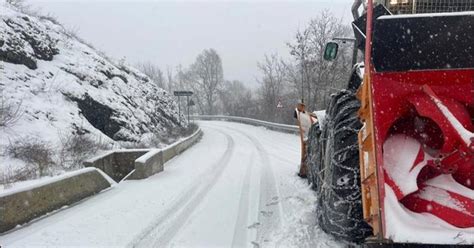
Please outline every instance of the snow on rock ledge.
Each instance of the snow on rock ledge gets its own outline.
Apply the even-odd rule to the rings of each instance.
[[[34,135],[54,143],[58,141],[58,132],[73,132],[90,133],[110,141],[138,141],[147,133],[166,132],[179,125],[176,104],[167,92],[157,87],[147,76],[136,70],[124,65],[115,63],[68,33],[62,26],[45,19],[23,14],[4,3],[0,3],[0,88],[3,100],[20,106],[24,113],[21,119],[7,132],[23,136]],[[3,141],[7,131],[0,130]]]

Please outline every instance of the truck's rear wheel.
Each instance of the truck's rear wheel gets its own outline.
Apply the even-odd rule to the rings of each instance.
[[[358,143],[357,134],[361,127],[357,114],[360,104],[352,91],[343,90],[333,96],[330,104],[322,130],[314,130],[317,126],[312,127],[308,155],[308,163],[311,171],[310,176],[314,187],[318,193],[318,204],[317,213],[320,227],[326,232],[345,240],[353,242],[361,242],[372,233],[370,226],[363,221],[361,200],[360,177]]]

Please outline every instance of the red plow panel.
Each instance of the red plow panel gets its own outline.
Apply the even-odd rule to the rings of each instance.
[[[384,216],[384,207],[385,185],[391,188],[399,202],[408,211],[431,215],[457,228],[474,228],[474,120],[473,112],[474,106],[474,70],[449,70],[373,73],[372,78],[372,91],[374,106],[374,120],[377,155],[377,165],[379,173],[379,181],[382,212]],[[452,180],[439,180],[449,175]]]

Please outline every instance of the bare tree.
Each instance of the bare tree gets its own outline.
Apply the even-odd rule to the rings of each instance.
[[[163,73],[159,67],[154,64],[150,62],[145,62],[143,63],[139,63],[137,66],[140,71],[141,71],[146,75],[159,87],[163,89],[167,88],[166,87],[166,80]]]
[[[192,68],[190,69],[186,68],[179,64],[176,68],[175,85],[173,86],[175,86],[177,90],[185,90],[191,88],[192,88],[193,78],[194,77],[193,73]]]
[[[168,92],[172,93],[172,92],[174,89],[174,83],[173,72],[172,68],[168,66],[167,69],[167,81],[168,83],[167,88]]]
[[[190,70],[192,83],[191,85],[196,94],[197,103],[200,108],[202,113],[209,114],[215,114],[215,105],[219,88],[222,84],[224,80],[222,64],[221,58],[214,49],[208,49],[201,52],[196,59]]]
[[[277,107],[279,101],[282,101],[282,99],[285,94],[286,87],[288,84],[286,72],[287,70],[285,62],[275,54],[269,56],[265,55],[264,61],[258,63],[258,67],[260,71],[263,75],[258,81],[260,83],[259,92],[261,99],[260,105],[262,113],[262,118],[271,121],[281,121],[281,116],[277,113],[279,113]]]
[[[253,96],[252,91],[248,88],[241,82],[237,80],[232,81],[226,81],[223,86],[221,91],[219,92],[220,96],[220,100],[222,107],[222,114],[227,115],[233,116],[250,117],[254,117],[257,109],[257,105]]]
[[[328,103],[330,94],[335,90],[345,87],[345,82],[351,67],[350,60],[352,46],[348,44],[341,44],[341,52],[336,61],[332,62],[323,61],[323,55],[326,43],[336,37],[346,37],[351,35],[350,28],[342,24],[340,20],[327,10],[323,10],[315,19],[311,20],[308,26],[302,31],[297,31],[294,44],[288,44],[294,57],[298,63],[300,75],[300,82],[297,86],[300,93],[308,105],[312,108],[320,109],[325,108]]]
[[[312,91],[312,86],[310,78],[311,75],[309,65],[309,56],[313,53],[312,48],[310,44],[310,29],[306,29],[302,31],[297,31],[295,36],[296,44],[292,44],[288,43],[288,45],[291,49],[290,54],[295,57],[299,64],[297,67],[292,67],[289,72],[293,80],[293,83],[296,89],[295,90],[299,93],[301,101],[312,99],[311,95]]]

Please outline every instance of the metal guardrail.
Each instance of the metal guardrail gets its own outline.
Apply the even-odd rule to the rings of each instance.
[[[269,129],[275,131],[298,134],[299,130],[298,126],[292,125],[281,124],[269,122],[264,121],[250,118],[242,117],[231,116],[217,115],[193,115],[190,119],[197,120],[216,120],[236,122],[246,124],[257,126],[261,126]]]

